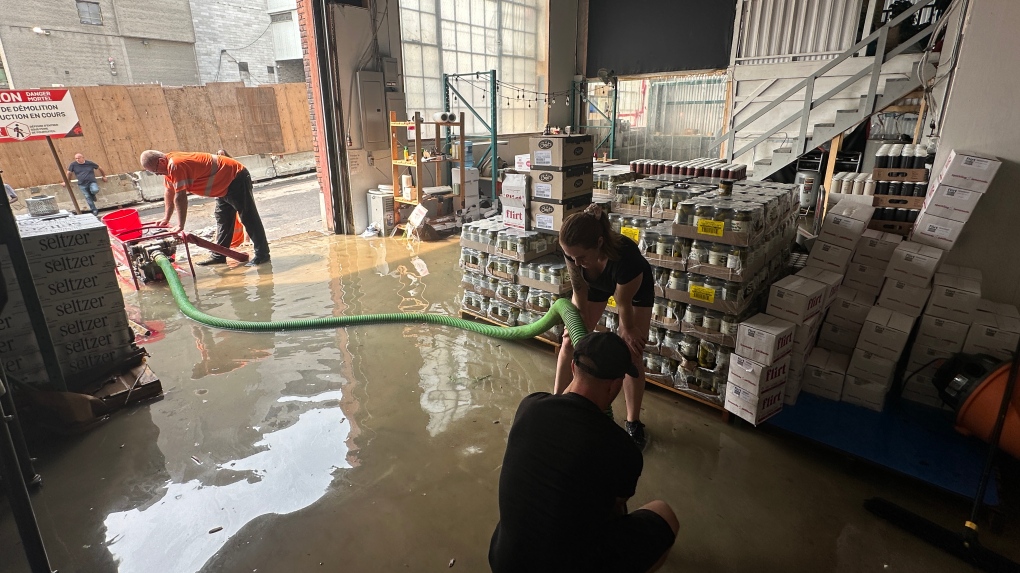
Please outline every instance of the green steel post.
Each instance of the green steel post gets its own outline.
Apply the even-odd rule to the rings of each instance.
[[[490,70],[490,93],[492,96],[490,99],[491,121],[490,129],[491,143],[490,149],[492,157],[491,192],[491,200],[493,205],[495,205],[497,196],[498,156],[497,138],[498,132],[497,100],[496,95],[497,84],[496,83],[496,70]]]
[[[618,107],[618,83],[614,82],[613,91],[612,106],[611,123],[610,127],[609,158],[616,159],[615,147]]]

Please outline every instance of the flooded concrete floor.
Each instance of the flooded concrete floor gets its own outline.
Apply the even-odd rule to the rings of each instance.
[[[243,333],[209,329],[182,317],[164,286],[154,285],[126,297],[144,320],[161,328],[162,339],[145,344],[166,390],[165,398],[122,412],[91,432],[39,447],[37,468],[47,481],[33,500],[54,566],[64,573],[306,572],[447,571],[487,571],[486,550],[497,517],[497,483],[507,435],[518,402],[530,392],[551,389],[555,360],[549,350],[437,326],[387,325],[280,333]],[[835,456],[791,438],[721,422],[715,412],[660,391],[647,392],[643,416],[652,437],[633,507],[658,497],[670,502],[682,520],[679,538],[664,571],[872,571],[933,572],[966,571],[970,568],[869,515],[860,505],[865,498],[882,495],[956,528],[968,507],[904,479]],[[274,242],[272,264],[252,270],[237,266],[199,269],[198,287],[186,276],[185,287],[201,309],[218,316],[262,321],[404,310],[455,314],[459,304],[456,242],[411,245],[396,239],[366,239],[308,234]],[[27,571],[8,509],[0,504],[0,573]],[[1020,559],[1016,527],[1000,535],[984,535],[985,542]]]

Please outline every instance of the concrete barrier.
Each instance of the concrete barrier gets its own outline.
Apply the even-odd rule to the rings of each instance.
[[[314,152],[310,151],[276,155],[271,156],[277,176],[286,176],[310,172],[314,172],[316,167],[314,155]]]
[[[247,168],[251,176],[252,180],[256,182],[274,178],[277,174],[273,161],[272,156],[268,154],[259,154],[257,155],[252,155],[236,157],[235,159]]]
[[[108,175],[108,180],[104,183],[100,178],[98,182],[100,189],[96,201],[96,206],[101,210],[108,210],[136,204],[142,200],[142,196],[133,178],[129,174]],[[32,196],[41,195],[50,195],[56,197],[59,208],[73,212],[73,205],[63,184],[52,184],[26,188],[16,190],[20,200],[13,207],[16,214],[28,213],[26,199]],[[89,212],[88,206],[76,182],[72,181],[71,188],[83,213]]]
[[[137,178],[141,196],[144,201],[163,201],[165,194],[165,181],[164,176],[151,173],[147,171],[141,171],[133,173]]]

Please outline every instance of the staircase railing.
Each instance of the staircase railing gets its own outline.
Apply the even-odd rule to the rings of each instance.
[[[871,73],[865,108],[869,115],[874,108],[881,69],[885,61],[899,55],[919,40],[934,32],[939,22],[934,22],[887,53],[885,49],[890,29],[897,26],[926,6],[928,2],[918,2],[817,70],[712,142],[710,149],[726,142],[726,161],[732,161],[778,133],[797,119],[801,119],[793,156],[804,154],[811,111]],[[801,91],[805,91],[803,108],[775,125],[735,152],[734,147],[737,132],[747,127]],[[814,98],[815,81],[874,42],[878,42],[872,63],[818,98]]]

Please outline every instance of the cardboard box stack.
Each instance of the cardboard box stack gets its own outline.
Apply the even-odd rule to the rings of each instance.
[[[593,139],[590,135],[545,135],[530,138],[531,166],[531,180],[530,203],[528,208],[530,229],[548,232],[558,232],[564,219],[571,214],[581,211],[592,202],[593,186]]]
[[[756,425],[779,412],[783,405],[785,385],[789,374],[789,356],[793,349],[795,324],[766,314],[758,314],[739,324],[735,351],[731,353],[724,406],[726,410]]]
[[[911,235],[911,241],[947,250],[952,248],[981,197],[987,190],[1001,164],[1000,160],[993,156],[963,151],[953,150],[949,155],[940,173],[933,181]]]
[[[957,353],[965,351],[965,342],[978,316],[978,309],[981,302],[981,286],[982,276],[979,270],[943,264],[934,275],[931,294],[920,320],[916,337],[904,376],[905,382],[902,395],[906,399],[940,408],[942,403],[932,383],[932,377],[936,371],[938,363],[933,361],[948,358]],[[990,313],[988,321],[982,317],[981,321],[998,323],[998,317]],[[974,328],[976,340],[982,331],[982,325]],[[993,302],[988,309],[997,312]]]
[[[73,389],[89,381],[90,371],[114,365],[134,351],[134,337],[125,310],[106,226],[92,215],[80,215],[50,220],[23,218],[17,222],[50,336],[54,343],[59,366],[67,383]],[[5,247],[0,252],[0,261],[11,298],[0,317],[0,347],[3,351],[5,371],[25,383],[39,386],[47,384],[48,378],[33,329]]]

